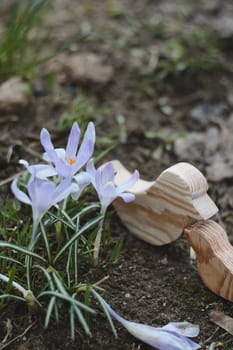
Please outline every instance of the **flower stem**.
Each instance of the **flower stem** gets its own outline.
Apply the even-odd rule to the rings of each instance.
[[[95,239],[94,246],[93,262],[94,266],[97,266],[99,257],[99,254],[101,241],[103,229],[104,219],[105,215],[105,211],[102,211],[101,209],[101,214],[103,215],[101,220],[99,224],[99,228]]]
[[[99,227],[96,237],[94,244],[94,249],[93,260],[94,266],[97,266],[99,257],[100,246],[102,235],[103,230],[103,226],[102,226],[100,227]]]
[[[40,221],[39,220],[35,220],[33,224],[33,228],[31,237],[29,247],[32,247],[33,243],[34,243],[35,239],[39,224]]]
[[[61,221],[57,221],[55,224],[55,229],[56,239],[59,246],[61,245],[64,239],[64,236],[62,230],[62,223]]]

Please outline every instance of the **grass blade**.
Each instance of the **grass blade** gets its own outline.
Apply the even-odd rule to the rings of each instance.
[[[72,340],[76,339],[75,338],[75,327],[74,308],[72,304],[70,307],[70,335]]]
[[[52,312],[56,302],[56,297],[54,296],[53,295],[50,299],[47,309],[44,325],[45,330],[47,328],[48,328],[49,323],[51,318]]]
[[[41,256],[31,251],[26,248],[17,246],[13,244],[2,241],[0,241],[0,248],[2,248],[11,249],[23,254],[27,256],[33,257],[34,258],[42,262],[47,264],[48,263],[46,259],[45,259]]]
[[[114,325],[110,314],[105,305],[105,302],[103,298],[93,289],[91,289],[91,291],[93,295],[97,300],[102,308],[104,313],[105,314],[110,325],[113,333],[117,339],[117,334],[116,329]]]
[[[49,264],[51,261],[51,254],[50,247],[47,236],[45,230],[44,226],[41,221],[40,224],[41,230],[45,245],[47,253],[48,259]]]
[[[112,254],[109,260],[110,263],[116,263],[119,257],[122,246],[124,240],[124,236],[125,235],[121,234],[115,246]]]
[[[78,239],[78,237],[87,231],[99,222],[102,218],[102,216],[100,216],[92,220],[87,223],[72,237],[58,253],[55,258],[54,261],[54,263],[58,260],[65,251],[72,245],[74,241]]]
[[[24,264],[23,264],[17,260],[12,258],[0,255],[0,259],[8,261],[19,265],[23,267],[24,267]]]
[[[74,304],[78,306],[80,308],[89,312],[93,314],[96,314],[96,311],[93,309],[89,307],[68,295],[65,295],[58,292],[60,291],[43,291],[45,292],[40,293],[38,297],[38,299],[42,297],[43,296],[49,295],[54,296],[70,303],[70,304]]]
[[[0,299],[9,298],[10,298],[21,301],[25,302],[25,299],[22,297],[16,296],[18,295],[6,294],[2,294],[1,296],[0,294]]]

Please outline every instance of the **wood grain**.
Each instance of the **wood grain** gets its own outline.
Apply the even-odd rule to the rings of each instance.
[[[131,232],[141,239],[153,245],[162,245],[167,244],[177,239],[182,233],[185,227],[199,220],[207,219],[213,216],[218,210],[216,206],[207,194],[208,186],[205,178],[198,169],[188,163],[179,163],[162,172],[160,176],[154,181],[145,181],[141,179],[128,191],[135,194],[135,202],[125,204],[122,199],[115,200],[113,204],[122,221]],[[116,172],[116,184],[119,185],[126,181],[130,178],[131,174],[119,161],[113,161],[114,168]]]
[[[207,221],[198,222],[184,229],[184,232],[197,255],[199,273],[206,286],[215,293],[228,300],[233,301],[233,248],[224,229],[217,223],[211,220],[205,220]]]

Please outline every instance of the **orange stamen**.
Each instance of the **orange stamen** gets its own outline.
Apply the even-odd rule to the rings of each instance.
[[[69,158],[66,158],[70,165],[74,165],[76,163],[76,159],[68,157]]]

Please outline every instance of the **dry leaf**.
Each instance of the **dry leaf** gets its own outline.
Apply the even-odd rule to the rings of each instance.
[[[230,334],[233,335],[233,318],[224,314],[223,312],[217,311],[211,311],[209,314],[210,321],[214,323],[218,326],[220,327],[226,331]]]

